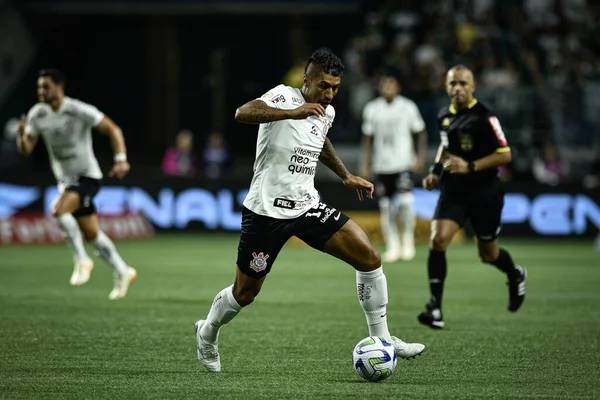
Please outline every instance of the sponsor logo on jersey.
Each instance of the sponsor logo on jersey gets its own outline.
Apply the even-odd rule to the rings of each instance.
[[[309,175],[316,175],[316,162],[320,156],[320,152],[316,151],[309,150],[299,147],[294,147],[294,153],[290,159],[290,163],[291,163],[288,167],[288,171],[292,174],[299,173]]]
[[[286,99],[284,95],[281,94],[275,97],[270,100],[271,102],[276,104],[281,102],[282,103],[286,102]]]
[[[257,254],[254,251],[252,254],[253,259],[250,262],[250,268],[256,272],[260,272],[265,270],[267,267],[267,260],[270,256],[261,252]]]
[[[276,207],[288,209],[295,209],[296,205],[296,201],[287,199],[279,198],[275,198],[274,201],[273,206]]]
[[[303,103],[302,99],[296,97],[292,97],[292,103],[296,105],[301,105]]]

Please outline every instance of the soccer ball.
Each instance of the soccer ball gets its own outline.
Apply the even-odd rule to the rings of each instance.
[[[396,366],[397,360],[396,354],[393,345],[388,341],[381,337],[372,336],[364,339],[359,342],[354,349],[353,354],[353,363],[355,370],[359,376],[368,381],[374,382],[383,380],[391,376]]]

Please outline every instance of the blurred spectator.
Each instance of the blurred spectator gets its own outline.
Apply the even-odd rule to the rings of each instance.
[[[553,143],[547,142],[541,150],[539,155],[534,159],[532,172],[535,179],[540,183],[554,186],[563,183],[567,180],[569,171],[569,166],[566,160],[559,155],[556,147]]]
[[[215,180],[222,178],[225,176],[229,166],[230,157],[228,149],[225,142],[223,134],[220,131],[216,130],[209,134],[203,153],[203,164],[205,177]]]
[[[162,168],[164,173],[171,176],[192,177],[196,175],[197,171],[197,165],[194,150],[193,135],[191,131],[187,130],[181,130],[176,137],[176,145],[168,149],[165,153],[162,164]]]

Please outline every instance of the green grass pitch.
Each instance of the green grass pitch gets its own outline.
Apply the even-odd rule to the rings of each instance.
[[[112,302],[106,298],[112,285],[110,270],[98,259],[90,283],[77,289],[69,286],[71,263],[69,250],[62,246],[0,247],[0,398],[146,399],[409,399],[600,398],[600,257],[589,242],[552,240],[504,240],[516,261],[529,269],[527,300],[516,315],[506,311],[507,293],[504,276],[493,268],[479,263],[472,242],[450,248],[444,315],[448,329],[436,332],[418,324],[416,317],[428,298],[425,247],[419,247],[415,261],[385,265],[389,291],[388,319],[391,332],[405,340],[426,343],[426,354],[412,361],[399,360],[394,376],[381,383],[365,383],[354,373],[350,355],[355,344],[368,335],[365,318],[356,298],[354,271],[340,261],[308,248],[286,246],[256,301],[221,331],[220,344],[223,373],[207,374],[197,361],[193,322],[205,316],[215,294],[233,281],[237,244],[237,235],[164,235],[150,241],[118,243],[123,257],[139,271],[139,277],[125,300]]]

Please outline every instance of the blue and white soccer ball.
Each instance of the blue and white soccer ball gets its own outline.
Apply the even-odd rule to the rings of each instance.
[[[383,380],[392,375],[397,363],[397,357],[393,345],[388,341],[381,337],[372,336],[364,339],[359,342],[354,349],[353,354],[353,363],[355,370],[359,376],[368,381],[374,382]]]

